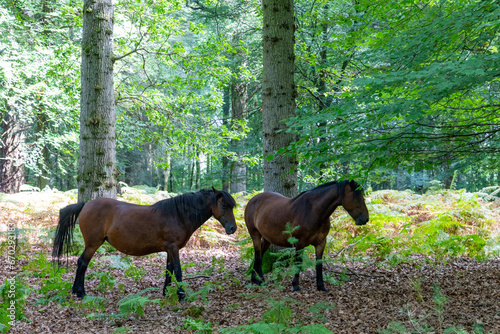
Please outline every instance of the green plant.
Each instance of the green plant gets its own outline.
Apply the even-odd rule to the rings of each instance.
[[[54,265],[48,259],[44,253],[38,252],[36,257],[25,266],[22,267],[23,273],[30,276],[41,277],[40,285],[40,289],[36,290],[37,294],[42,295],[36,302],[37,305],[47,305],[49,302],[54,301],[61,304],[65,304],[70,303],[70,292],[72,283],[63,279],[63,275],[67,272],[65,268]]]
[[[326,282],[330,284],[339,286],[344,284],[345,283],[350,281],[350,278],[346,272],[346,268],[345,268],[339,273],[341,274],[335,273],[331,274],[329,273],[325,273],[324,276]]]
[[[105,311],[107,299],[103,297],[93,296],[87,296],[89,295],[85,296],[80,304],[80,308],[84,309],[88,311],[96,312],[100,312],[101,313]]]
[[[421,305],[423,310],[423,314],[417,316],[418,310],[413,306],[407,305],[400,310],[408,317],[407,323],[400,321],[393,321],[388,324],[387,328],[378,330],[379,333],[385,334],[402,333],[400,334],[427,333],[431,334],[438,332],[447,333],[468,334],[469,332],[462,328],[458,327],[452,327],[444,328],[444,318],[445,306],[448,301],[448,297],[443,294],[439,285],[433,284],[432,304],[426,301],[423,295],[421,284],[421,279],[412,280],[411,283],[415,291],[417,298]],[[475,324],[473,327],[473,334],[483,334],[484,332],[481,324]],[[439,328],[435,328],[427,323],[431,316],[435,316]]]
[[[2,303],[0,305],[0,331],[4,333],[8,332],[14,321],[18,320],[25,321],[30,321],[25,317],[24,308],[26,304],[26,301],[33,289],[27,286],[28,284],[20,274],[16,276],[5,280],[5,283],[0,286],[0,295]]]
[[[133,314],[136,318],[144,315],[144,308],[147,304],[152,303],[160,303],[161,299],[151,299],[146,296],[142,296],[142,294],[148,291],[152,290],[156,290],[156,288],[147,288],[136,294],[127,296],[118,302],[120,311],[120,316],[126,318],[130,315]]]
[[[36,305],[46,305],[52,301],[54,301],[60,304],[66,304],[71,303],[70,294],[72,283],[64,280],[62,277],[62,273],[55,270],[52,274],[41,281],[41,288],[36,292],[42,296],[37,300]]]
[[[114,277],[108,272],[97,271],[93,271],[92,273],[88,275],[87,279],[92,279],[94,278],[99,280],[99,283],[95,289],[97,291],[103,292],[111,290],[115,285],[116,281]]]
[[[192,302],[199,299],[205,304],[208,304],[208,294],[215,289],[211,282],[205,282],[204,286],[200,289],[198,291],[189,293],[187,300],[188,302]]]
[[[125,274],[125,276],[133,278],[135,282],[141,281],[143,277],[146,273],[146,270],[142,267],[136,267],[135,265],[131,265],[126,269]]]
[[[292,298],[288,297],[277,299],[270,297],[264,297],[269,306],[261,317],[261,321],[251,323],[247,325],[238,326],[234,328],[220,329],[220,333],[256,333],[260,334],[275,333],[299,333],[322,334],[331,334],[332,332],[320,324],[309,324],[315,321],[322,322],[326,320],[325,312],[334,306],[328,303],[319,303],[309,306],[308,309],[312,315],[302,320],[297,323],[298,317],[293,311],[291,306],[300,303]],[[249,295],[244,295],[243,298],[263,298],[261,293]]]
[[[201,319],[194,319],[190,317],[189,317],[182,319],[184,323],[181,327],[181,329],[193,330],[200,334],[211,334],[212,332],[212,323],[208,322],[205,322]]]

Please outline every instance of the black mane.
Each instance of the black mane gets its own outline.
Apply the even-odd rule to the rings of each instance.
[[[335,185],[339,185],[340,187],[340,193],[343,197],[345,185],[349,184],[351,188],[351,189],[355,189],[354,192],[354,196],[358,197],[359,196],[364,197],[364,194],[363,189],[356,181],[352,180],[351,181],[347,180],[344,180],[340,181],[331,181],[320,185],[316,187],[302,192],[297,196],[294,199],[294,200],[298,198],[304,194],[323,190],[323,189],[331,187]]]
[[[210,207],[218,201],[213,190],[204,189],[197,192],[183,194],[175,197],[162,200],[152,205],[151,208],[153,212],[160,211],[162,216],[177,216],[184,221],[187,220],[197,222],[204,221],[210,217]],[[235,207],[236,203],[230,194],[225,191],[220,191],[222,197],[225,204],[231,208]],[[210,205],[206,205],[208,201],[210,201]]]

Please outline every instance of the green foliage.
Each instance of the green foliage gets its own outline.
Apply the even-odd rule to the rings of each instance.
[[[96,312],[103,313],[105,310],[107,302],[107,299],[103,297],[94,296],[90,296],[86,295],[83,299],[80,305],[81,308],[91,312]]]
[[[24,308],[26,304],[26,301],[33,289],[29,287],[22,275],[18,275],[4,281],[6,282],[0,286],[0,296],[2,302],[0,308],[0,330],[3,334],[8,332],[13,322],[17,320],[24,321],[30,321],[25,317]]]
[[[25,266],[21,267],[25,275],[37,277],[41,279],[40,284],[40,288],[36,290],[37,294],[41,295],[35,304],[40,305],[46,305],[53,301],[63,305],[70,303],[70,294],[72,283],[64,279],[63,275],[67,272],[65,268],[57,266],[50,262],[45,254],[39,252],[35,258]]]
[[[135,318],[144,316],[144,309],[147,304],[152,303],[160,303],[161,299],[150,299],[149,297],[141,295],[144,293],[151,290],[158,290],[154,288],[148,288],[136,294],[130,295],[122,299],[118,303],[121,317],[127,318],[132,314]]]
[[[87,276],[87,280],[94,279],[94,278],[99,280],[99,284],[96,286],[95,290],[101,292],[105,292],[113,289],[114,285],[115,287],[116,279],[108,272],[98,271],[94,271]]]
[[[437,1],[416,6],[403,2],[391,1],[385,6],[373,6],[368,2],[352,5],[342,2],[304,9],[298,16],[299,27],[297,45],[299,76],[299,93],[297,118],[289,122],[300,137],[290,150],[298,153],[305,175],[321,178],[342,175],[360,175],[370,181],[378,178],[387,181],[397,175],[396,170],[419,171],[434,175],[439,169],[442,181],[447,178],[446,186],[456,190],[461,182],[476,188],[477,177],[485,170],[492,172],[498,168],[498,162],[492,157],[499,152],[497,125],[498,121],[498,79],[491,66],[500,61],[498,32],[500,28],[497,18],[500,7],[497,2]],[[459,173],[469,174],[468,180],[461,181]]]
[[[136,267],[135,265],[131,265],[126,269],[125,274],[125,276],[131,277],[137,282],[139,282],[147,272],[146,271],[143,267]]]
[[[190,292],[187,298],[187,302],[192,302],[197,300],[201,300],[204,304],[208,304],[208,296],[210,292],[214,290],[214,285],[210,282],[205,282],[203,287],[202,287],[195,292]]]
[[[397,264],[412,254],[423,254],[430,255],[438,259],[444,259],[449,257],[468,256],[483,260],[489,258],[494,254],[498,254],[498,238],[491,234],[490,228],[494,222],[485,207],[479,203],[477,195],[459,191],[440,190],[423,195],[419,195],[409,192],[382,191],[373,193],[367,203],[370,214],[370,223],[362,227],[353,226],[351,219],[345,212],[336,213],[331,225],[335,238],[329,246],[341,254],[351,255],[360,254],[368,254],[390,260],[389,263]]]
[[[196,333],[201,334],[211,334],[212,332],[212,327],[213,325],[209,322],[204,322],[203,320],[199,319],[195,319],[188,317],[183,319],[184,323],[181,327],[181,329],[192,330],[196,331]]]
[[[53,301],[63,305],[71,303],[70,297],[71,295],[71,289],[72,283],[69,281],[67,281],[62,277],[65,271],[58,269],[54,269],[50,272],[43,278],[45,276],[42,276],[41,284],[41,288],[36,292],[42,296],[37,300],[36,304],[41,305],[46,305]]]
[[[293,299],[288,297],[278,300],[267,297],[267,301],[270,307],[261,315],[263,320],[246,325],[238,326],[234,328],[220,329],[221,333],[255,333],[259,334],[270,333],[299,333],[322,334],[330,334],[332,332],[320,324],[309,324],[314,321],[323,321],[325,318],[324,311],[333,307],[328,303],[318,303],[309,307],[309,311],[314,315],[306,319],[302,319],[300,324],[296,324],[297,317],[293,312],[290,306],[299,303]],[[302,322],[309,323],[304,325]]]

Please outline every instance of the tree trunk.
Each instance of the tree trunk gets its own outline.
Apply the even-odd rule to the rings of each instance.
[[[229,191],[230,183],[230,175],[229,158],[226,156],[222,156],[222,171],[221,175],[222,181],[222,190]],[[229,123],[230,107],[230,91],[228,86],[225,86],[223,93],[223,102],[224,100],[223,107],[223,125],[227,127]]]
[[[78,201],[87,201],[101,197],[116,198],[118,169],[116,165],[115,124],[116,120],[113,75],[113,31],[114,9],[112,0],[85,0],[83,10],[82,60],[81,65],[81,101],[79,165],[78,180],[79,186]]]
[[[167,164],[166,168],[163,169],[164,185],[164,190],[167,191],[168,191],[169,183],[169,179],[171,172],[171,159],[170,154],[168,150],[166,150],[166,164]]]
[[[20,186],[25,183],[25,175],[24,162],[21,148],[24,141],[24,131],[21,130],[21,127],[15,114],[11,115],[6,109],[8,110],[7,101],[3,101],[3,103],[6,107],[0,119],[0,192],[7,193],[12,193],[19,192]]]
[[[37,187],[42,190],[49,184],[49,159],[50,157],[48,147],[44,142],[41,152],[42,154],[38,158],[37,162],[37,166],[39,173],[37,176]],[[40,103],[39,109],[39,113],[35,115],[37,124],[36,129],[37,133],[36,134],[38,141],[43,142],[46,135],[46,131],[48,120],[47,116],[44,112],[44,107]]]
[[[262,93],[263,131],[263,157],[264,191],[274,191],[290,197],[296,196],[297,191],[296,156],[277,152],[281,148],[287,147],[294,139],[293,134],[286,132],[287,128],[285,122],[289,118],[295,116],[295,102],[296,88],[294,82],[294,15],[293,0],[263,0],[263,70]]]
[[[195,162],[196,166],[195,181],[195,189],[198,190],[200,189],[201,185],[201,166],[200,162],[199,149],[196,149]]]
[[[245,162],[243,160],[245,153],[245,140],[240,140],[238,141],[234,141],[232,147],[236,154],[236,159],[232,164],[231,173],[232,171],[231,182],[231,193],[241,193],[246,194],[246,175],[247,171]],[[247,83],[243,82],[237,82],[232,85],[231,90],[232,119],[235,124],[235,127],[239,129],[237,122],[243,120],[247,112],[247,101],[248,97],[247,90]]]
[[[296,155],[277,153],[279,149],[286,147],[294,141],[294,135],[286,132],[287,128],[285,122],[289,118],[295,116],[295,103],[296,89],[294,81],[294,15],[293,0],[262,0],[263,14],[263,68],[262,91],[263,147],[263,163],[264,191],[278,192],[285,196],[292,197],[296,196],[297,192]],[[264,266],[271,268],[276,259],[267,252],[263,260]],[[270,252],[277,252],[281,250],[279,246],[271,245]]]

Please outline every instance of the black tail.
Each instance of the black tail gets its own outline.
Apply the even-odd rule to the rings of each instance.
[[[52,255],[53,258],[57,257],[58,262],[63,253],[67,255],[66,256],[70,253],[73,241],[73,231],[75,227],[77,219],[79,215],[85,204],[86,203],[78,203],[67,206],[60,210],[59,217],[59,222],[56,231],[53,248]]]

